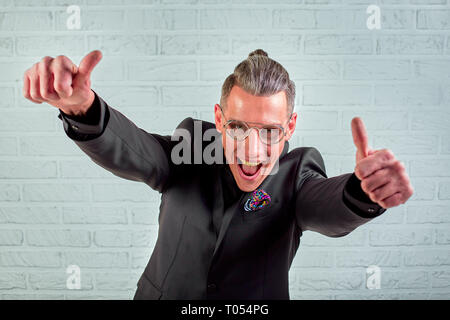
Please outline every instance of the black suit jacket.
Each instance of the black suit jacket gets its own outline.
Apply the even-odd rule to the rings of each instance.
[[[289,299],[288,271],[299,246],[302,233],[307,230],[315,231],[330,237],[341,237],[386,211],[367,197],[360,187],[360,182],[352,172],[328,178],[320,151],[313,147],[301,147],[288,151],[290,145],[286,142],[279,160],[279,168],[277,174],[268,176],[259,187],[270,195],[271,203],[258,211],[246,211],[243,207],[252,194],[239,190],[227,164],[174,164],[171,160],[171,152],[178,141],[172,141],[171,135],[163,136],[148,132],[138,127],[120,112],[110,106],[96,94],[96,99],[87,116],[82,117],[68,116],[61,111],[59,117],[63,121],[65,132],[94,162],[119,177],[144,183],[161,193],[158,238],[148,264],[138,282],[134,299]],[[177,127],[189,131],[193,137],[195,122],[200,121],[202,132],[214,127],[214,123],[187,118]],[[183,141],[190,144],[192,153],[196,147],[204,148],[210,142],[203,142],[200,146],[194,141]],[[214,143],[221,143],[219,138]]]

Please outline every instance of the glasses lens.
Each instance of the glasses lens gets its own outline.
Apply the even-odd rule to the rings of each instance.
[[[281,128],[276,127],[274,128],[262,128],[259,133],[259,136],[262,142],[268,145],[277,143],[278,142],[282,139],[283,132]]]
[[[227,123],[226,127],[226,131],[228,135],[234,139],[239,140],[241,140],[245,139],[247,132],[248,128],[245,123],[238,121],[231,121]]]

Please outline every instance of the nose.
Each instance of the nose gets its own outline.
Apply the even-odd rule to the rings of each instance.
[[[258,130],[252,128],[246,140],[245,141],[245,147],[246,159],[254,161],[261,160],[265,156],[261,154],[265,148],[259,138],[258,134]]]

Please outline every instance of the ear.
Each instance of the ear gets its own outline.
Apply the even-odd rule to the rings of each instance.
[[[296,126],[297,117],[297,113],[295,111],[292,115],[290,120],[287,125],[286,130],[286,140],[289,140],[292,136],[295,130]]]
[[[215,104],[214,109],[214,117],[215,121],[216,129],[218,132],[222,132],[223,125],[222,122],[222,112],[219,104]]]

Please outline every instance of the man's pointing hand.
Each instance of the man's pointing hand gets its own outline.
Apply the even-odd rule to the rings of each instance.
[[[404,203],[410,198],[414,191],[411,185],[403,163],[397,160],[394,155],[389,149],[373,150],[369,147],[367,133],[363,121],[358,117],[354,117],[351,122],[353,140],[356,147],[356,165],[354,170],[355,174],[361,182],[361,188],[368,196],[372,201],[377,203],[385,209],[397,206]]]
[[[54,58],[48,56],[44,57],[41,61],[36,63],[29,69],[25,71],[23,81],[23,93],[24,97],[36,103],[46,102],[60,109],[65,113],[70,114],[84,114],[94,101],[95,95],[91,88],[90,76],[92,71],[101,59],[102,55],[100,51],[94,50],[85,56],[77,67],[70,59],[65,56],[58,56]]]

